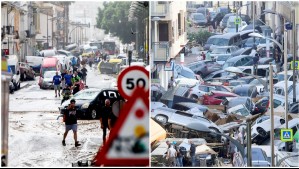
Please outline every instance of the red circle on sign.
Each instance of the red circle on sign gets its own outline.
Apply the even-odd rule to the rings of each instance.
[[[141,118],[144,116],[144,112],[140,109],[138,109],[135,113],[136,117],[140,119]]]
[[[122,97],[127,98],[125,99],[130,99],[133,93],[130,95],[127,94],[122,87],[122,81],[124,77],[128,72],[133,71],[140,71],[144,73],[145,73],[149,80],[149,73],[144,67],[138,66],[131,66],[127,68],[122,71],[119,76],[117,80],[117,84],[118,90]],[[146,92],[146,96],[149,96],[149,89]],[[149,83],[149,81],[147,82]],[[149,88],[149,84],[148,85]]]

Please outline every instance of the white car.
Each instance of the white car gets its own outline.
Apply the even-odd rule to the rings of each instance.
[[[270,137],[271,121],[271,119],[270,118],[266,119],[262,116],[263,117],[258,118],[254,124],[251,129],[251,138],[253,143],[261,144],[264,141]],[[278,116],[274,116],[274,128],[276,128],[285,123],[285,120],[282,118]]]
[[[285,151],[285,142],[282,142],[280,139],[281,129],[285,129],[286,128],[286,124],[284,124],[280,126],[274,130],[275,132],[274,137],[275,135],[274,139],[274,143],[276,147],[277,146],[279,151]],[[292,129],[293,130],[293,134],[294,136],[297,130],[298,132],[299,128],[299,118],[295,118],[289,121],[288,122],[288,129]],[[278,138],[275,138],[276,137]]]
[[[204,125],[212,131],[214,132],[223,133],[223,130],[220,128],[214,123],[208,119],[204,117],[199,114],[198,115],[190,113],[183,111],[179,111],[174,109],[162,107],[156,109],[151,112],[151,118],[163,125],[166,125],[170,123],[172,124],[176,124],[182,126],[188,126],[188,124],[193,123],[199,123],[202,125]]]
[[[150,104],[150,108],[152,113],[155,109],[162,107],[166,107],[166,108],[168,107],[164,104],[160,102],[151,101]]]

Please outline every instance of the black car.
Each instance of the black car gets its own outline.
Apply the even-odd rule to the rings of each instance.
[[[251,114],[253,115],[261,113],[263,113],[267,112],[269,105],[269,97],[264,97],[262,98],[255,103],[255,107],[254,110]]]
[[[112,106],[115,101],[125,100],[120,96],[118,90],[112,89],[84,89],[86,90],[82,90],[74,95],[72,98],[66,101],[59,107],[61,115],[65,113],[64,112],[69,104],[71,99],[75,99],[76,101],[75,108],[76,106],[77,114],[77,118],[82,119],[87,119],[85,118],[94,119],[98,119],[100,109],[105,105],[105,100],[108,99],[110,100],[110,105]]]
[[[233,90],[233,94],[234,93],[240,96],[244,96],[254,98],[256,97],[258,93],[257,90],[256,86],[252,85],[244,84],[246,85],[240,85],[236,86]]]

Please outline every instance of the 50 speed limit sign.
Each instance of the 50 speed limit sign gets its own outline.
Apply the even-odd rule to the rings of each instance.
[[[122,71],[117,80],[117,84],[119,92],[122,96],[123,97],[127,99],[130,99],[132,95],[134,90],[138,87],[143,88],[148,96],[149,94],[149,72],[144,68],[140,66],[131,66]]]

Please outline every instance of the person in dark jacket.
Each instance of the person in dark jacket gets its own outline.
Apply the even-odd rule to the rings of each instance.
[[[253,58],[253,63],[254,75],[258,74],[257,73],[257,70],[259,58],[259,54],[257,52]]]
[[[99,115],[100,115],[101,130],[102,128],[103,130],[103,145],[105,145],[106,141],[106,137],[107,129],[110,129],[111,131],[111,127],[113,127],[115,121],[111,122],[111,117],[113,113],[112,112],[112,107],[110,105],[110,101],[111,100],[107,99],[105,101],[105,106],[103,106],[101,110]]]
[[[81,145],[77,140],[77,118],[76,114],[75,103],[76,101],[73,99],[72,99],[68,107],[64,113],[65,131],[65,132],[63,136],[62,145],[65,146],[66,146],[65,140],[69,131],[69,130],[73,130],[74,135],[75,147],[77,147]]]

